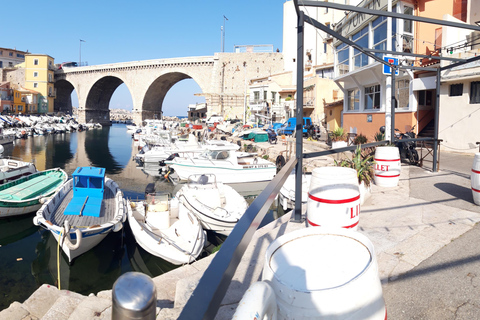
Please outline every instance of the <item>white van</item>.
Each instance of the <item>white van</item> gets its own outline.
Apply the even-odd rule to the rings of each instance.
[[[206,121],[207,125],[213,125],[215,123],[219,123],[223,121],[223,117],[221,116],[215,115],[213,115]]]

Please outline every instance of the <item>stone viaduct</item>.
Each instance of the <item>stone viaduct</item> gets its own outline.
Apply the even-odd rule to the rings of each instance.
[[[76,90],[79,102],[79,122],[86,123],[91,121],[109,125],[109,102],[116,88],[124,82],[132,97],[133,103],[133,118],[136,123],[140,123],[145,119],[160,118],[164,99],[169,89],[179,81],[191,78],[198,84],[202,92],[198,95],[203,95],[207,104],[207,115],[220,114],[233,118],[237,117],[241,120],[246,102],[247,82],[251,79],[264,77],[284,71],[283,53],[215,53],[215,56],[188,57],[138,61],[71,68],[55,71],[55,86],[56,90],[55,111],[71,113],[72,108],[71,93]],[[178,105],[179,114],[188,107],[184,105]]]

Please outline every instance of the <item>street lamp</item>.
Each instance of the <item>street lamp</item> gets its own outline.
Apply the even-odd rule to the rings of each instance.
[[[224,52],[225,40],[225,20],[229,21],[228,20],[228,19],[224,14],[223,16],[224,20],[223,20],[222,37],[222,52]]]
[[[85,40],[79,39],[80,43],[79,52],[79,68],[81,65],[81,44],[82,42],[86,42]]]

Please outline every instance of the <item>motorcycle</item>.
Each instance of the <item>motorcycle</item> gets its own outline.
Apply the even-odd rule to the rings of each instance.
[[[307,129],[307,134],[309,138],[316,140],[320,140],[321,134],[320,126],[312,124]]]
[[[277,135],[275,131],[274,132],[273,128],[269,128],[268,130],[267,128],[268,139],[269,143],[274,144],[278,143],[277,142]]]
[[[412,165],[418,165],[419,161],[419,157],[418,153],[416,149],[416,142],[412,141],[399,141],[405,139],[413,139],[416,137],[414,131],[415,125],[410,130],[404,133],[400,132],[396,127],[395,130],[395,139],[396,137],[395,145],[399,150],[400,157],[402,161],[408,161]],[[385,132],[385,126],[381,126],[380,131],[383,135]]]
[[[410,130],[404,133],[401,132],[397,129],[395,129],[395,135],[397,140],[395,144],[399,149],[401,159],[408,160],[411,165],[417,165],[419,161],[419,157],[418,153],[416,149],[416,142],[413,141],[403,142],[399,140],[406,139],[413,139],[416,137],[413,131],[415,127],[414,125]]]

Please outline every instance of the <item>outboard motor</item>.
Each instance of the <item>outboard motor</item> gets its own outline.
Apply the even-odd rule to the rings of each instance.
[[[156,190],[155,189],[155,183],[151,183],[147,184],[147,185],[145,189],[145,199],[146,199],[148,194],[154,194]]]
[[[164,160],[159,161],[159,166],[164,167],[165,165],[165,161],[170,161],[174,159],[174,158],[179,156],[179,154],[178,153],[174,153],[172,154]]]

